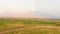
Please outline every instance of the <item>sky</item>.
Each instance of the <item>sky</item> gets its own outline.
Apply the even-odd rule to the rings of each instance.
[[[60,19],[60,0],[0,0],[0,17],[42,17],[45,18],[43,17],[52,18],[56,18]]]

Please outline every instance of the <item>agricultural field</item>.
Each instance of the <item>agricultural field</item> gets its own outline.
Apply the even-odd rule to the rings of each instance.
[[[0,18],[0,34],[60,34],[60,20],[58,19],[50,19],[38,18]]]

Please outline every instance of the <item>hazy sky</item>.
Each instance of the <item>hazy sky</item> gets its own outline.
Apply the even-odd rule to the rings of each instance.
[[[14,16],[36,16],[45,17],[56,18],[60,18],[60,0],[0,0],[0,14],[1,18],[3,16],[9,17]]]

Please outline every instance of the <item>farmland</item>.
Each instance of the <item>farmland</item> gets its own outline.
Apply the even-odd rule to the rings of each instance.
[[[37,18],[0,18],[0,34],[60,34],[60,20],[58,19],[49,19]]]

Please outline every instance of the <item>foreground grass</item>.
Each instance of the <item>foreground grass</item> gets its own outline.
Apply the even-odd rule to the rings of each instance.
[[[21,29],[20,27],[16,29],[13,29],[13,31],[10,27],[11,30],[8,30],[0,32],[0,34],[60,34],[60,25],[59,27],[55,26],[30,26],[26,27],[28,26],[23,27],[23,25]]]
[[[46,19],[0,19],[0,34],[60,34],[60,20],[56,20]]]

